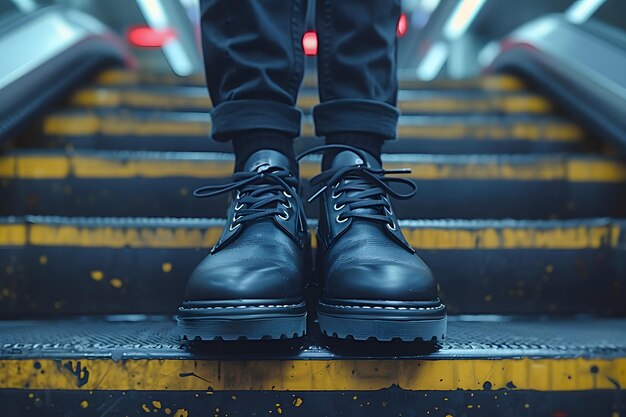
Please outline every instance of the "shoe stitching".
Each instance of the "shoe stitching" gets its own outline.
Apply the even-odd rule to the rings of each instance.
[[[263,305],[265,304],[257,305],[231,306],[197,307],[181,307],[182,309],[187,310],[204,310],[227,309],[237,309],[260,308],[280,308],[301,307],[306,304],[303,302],[299,304],[271,305],[273,304]]]
[[[376,306],[354,305],[340,305],[328,304],[321,302],[319,304],[329,307],[344,308],[353,309],[357,308],[362,309],[369,309],[392,310],[411,310],[415,311],[438,310],[445,308],[445,304],[440,304],[439,306],[433,307],[408,307]]]

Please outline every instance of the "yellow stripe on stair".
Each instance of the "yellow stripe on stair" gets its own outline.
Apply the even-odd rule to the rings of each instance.
[[[210,388],[216,391],[376,391],[396,385],[401,389],[416,391],[482,390],[487,381],[491,390],[505,390],[513,386],[518,390],[555,391],[576,391],[600,389],[612,390],[626,384],[626,359],[550,359],[534,358],[512,359],[395,360],[237,360],[121,359],[53,359],[0,360],[0,389],[43,390],[70,390],[206,391]]]
[[[35,224],[0,224],[0,246],[19,247],[28,245],[50,247],[84,247],[176,249],[207,249],[212,247],[220,235],[222,228],[218,225],[207,227],[129,227],[61,225]],[[515,227],[468,229],[458,228],[404,227],[404,234],[410,244],[417,249],[424,250],[511,250],[526,249],[571,250],[607,248],[618,248],[622,228],[618,225],[600,226],[556,227],[551,228]]]

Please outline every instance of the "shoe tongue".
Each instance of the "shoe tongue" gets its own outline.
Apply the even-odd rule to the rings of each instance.
[[[248,172],[261,172],[271,167],[279,167],[291,172],[293,171],[289,158],[280,152],[273,150],[268,149],[264,150],[260,150],[252,154],[245,163],[243,171]]]
[[[350,151],[342,151],[335,156],[331,164],[331,168],[339,168],[352,165],[362,165],[365,163],[358,154]],[[381,165],[375,157],[364,151],[363,152],[366,157],[367,165],[372,168],[380,169]],[[370,208],[362,208],[354,210],[355,213],[368,214],[379,214],[382,209]],[[343,180],[347,183],[353,180],[347,179]],[[356,192],[348,192],[348,197]]]

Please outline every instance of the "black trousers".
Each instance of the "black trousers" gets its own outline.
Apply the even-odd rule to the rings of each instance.
[[[273,129],[296,138],[300,132],[301,113],[295,105],[304,70],[304,58],[302,43],[307,5],[305,0],[201,0],[201,17],[202,39],[207,83],[214,108],[212,112],[213,137],[217,140],[228,140],[232,134],[261,129]],[[395,138],[398,113],[396,108],[397,88],[396,26],[401,12],[400,0],[318,0],[316,6],[316,28],[319,40],[318,57],[318,71],[320,102],[313,110],[316,134],[320,136],[345,132],[363,132],[377,135],[387,139]]]

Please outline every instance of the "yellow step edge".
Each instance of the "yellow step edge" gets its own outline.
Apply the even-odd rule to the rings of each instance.
[[[138,158],[134,159],[112,158],[82,155],[54,155],[50,156],[22,155],[14,156],[0,156],[0,179],[30,179],[99,178],[156,178],[180,176],[194,178],[228,178],[233,172],[233,162],[226,160],[187,160]],[[626,182],[626,165],[616,160],[590,159],[541,158],[534,161],[511,163],[493,161],[480,163],[469,158],[466,163],[440,162],[385,162],[385,169],[411,168],[412,172],[403,176],[417,180],[453,180],[536,181],[561,181],[591,183],[619,183]],[[319,163],[305,160],[300,166],[301,178],[308,179],[320,172]]]
[[[116,117],[100,117],[93,114],[87,114],[79,116],[65,115],[52,115],[45,118],[43,125],[43,134],[59,136],[89,136],[93,135],[120,136],[189,136],[208,137],[211,133],[211,124],[207,117],[207,121],[182,121],[176,122],[157,119],[140,120],[122,116]],[[537,124],[530,122],[513,122],[506,126],[501,126],[497,124],[471,125],[456,122],[440,125],[399,125],[397,129],[399,139],[426,138],[438,140],[463,140],[469,137],[476,140],[503,140],[510,139],[524,141],[581,142],[585,139],[583,130],[574,124],[566,123],[555,123]],[[305,122],[302,126],[301,136],[309,137],[314,136],[314,130],[311,123]]]
[[[519,79],[513,76],[505,75],[489,75],[484,77],[464,80],[441,79],[427,82],[416,80],[399,80],[399,87],[405,89],[430,89],[435,88],[458,89],[480,89],[502,91],[518,91],[526,88],[525,84]],[[144,83],[167,85],[195,85],[202,86],[206,85],[203,74],[184,78],[167,75],[150,74],[115,70],[108,70],[99,74],[95,79],[96,83],[104,85],[128,85]],[[315,76],[311,75],[306,75],[303,80],[303,86],[310,88],[317,87],[317,80]]]
[[[0,224],[0,246],[11,247],[22,247],[28,245],[47,247],[85,247],[153,249],[210,249],[220,236],[222,228],[218,225],[205,228],[175,227],[112,227],[108,226],[84,227],[74,225],[16,224]],[[507,250],[530,249],[567,250],[609,248],[617,248],[620,243],[621,227],[616,225],[604,226],[581,226],[573,228],[563,227],[545,229],[529,227],[514,227],[471,229],[417,228],[404,227],[404,234],[410,245],[420,250]],[[312,247],[316,246],[314,231],[312,229]]]
[[[398,100],[398,107],[403,112],[420,112],[424,113],[447,112],[465,112],[478,113],[493,112],[547,114],[552,112],[553,108],[550,102],[543,98],[534,96],[526,97],[494,97],[481,99],[473,98],[451,98],[445,97],[414,100]],[[79,90],[70,97],[69,104],[73,106],[86,107],[113,107],[128,106],[154,108],[161,110],[173,110],[183,108],[201,111],[207,111],[213,106],[209,97],[180,96],[154,92],[95,89]],[[304,110],[309,110],[319,103],[319,98],[310,95],[298,97],[297,106]]]
[[[458,359],[450,360],[228,360],[130,359],[115,361],[108,359],[52,360],[46,359],[0,360],[0,389],[43,390],[195,391],[206,391],[209,386],[215,391],[256,391],[372,391],[385,389],[395,385],[404,390],[425,391],[482,390],[484,382],[490,382],[492,390],[500,390],[504,396],[508,384],[514,384],[517,390],[555,391],[614,390],[616,386],[626,386],[626,359],[548,359],[534,358],[512,359]]]

